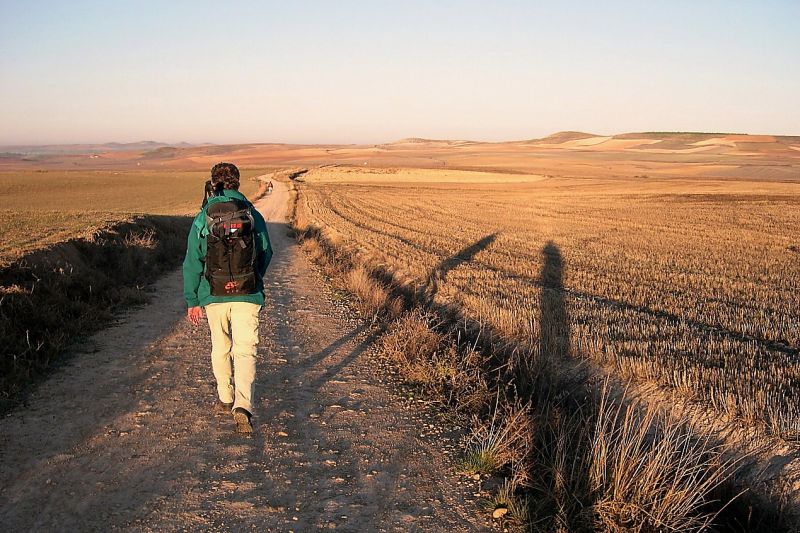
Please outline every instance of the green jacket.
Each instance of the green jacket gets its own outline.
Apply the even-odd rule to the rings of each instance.
[[[189,232],[187,250],[183,266],[184,296],[188,307],[205,306],[211,303],[236,302],[247,302],[264,306],[263,279],[272,257],[272,250],[265,221],[259,212],[253,207],[252,214],[254,219],[255,243],[258,255],[256,263],[258,283],[256,292],[251,294],[235,296],[212,296],[209,283],[204,274],[204,270],[207,245],[206,209],[211,205],[218,202],[226,201],[231,198],[247,201],[244,195],[235,190],[224,190],[222,196],[211,197],[195,218]]]

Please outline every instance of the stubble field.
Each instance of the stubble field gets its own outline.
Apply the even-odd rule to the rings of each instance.
[[[0,266],[8,265],[3,283],[3,336],[16,340],[1,354],[15,383],[44,371],[72,337],[104,321],[120,303],[141,301],[141,289],[181,256],[188,218],[198,207],[207,169],[221,159],[281,172],[298,186],[295,225],[311,251],[343,276],[346,288],[373,302],[365,307],[387,315],[386,353],[397,360],[412,381],[448,395],[458,413],[473,416],[474,436],[465,456],[465,471],[504,480],[495,497],[511,520],[541,531],[617,530],[703,530],[715,524],[727,531],[776,531],[796,517],[800,495],[800,404],[795,397],[800,385],[800,184],[797,161],[800,138],[703,134],[629,134],[606,138],[568,131],[539,140],[502,143],[408,139],[380,146],[235,145],[107,154],[6,158],[1,176]],[[434,315],[415,314],[421,301],[423,309],[446,310],[463,323],[444,327]],[[247,178],[267,171],[243,170],[243,192],[250,197],[258,185]],[[2,384],[2,395],[16,395],[16,385]],[[403,315],[399,299],[415,311]]]
[[[570,341],[557,349],[567,355],[592,359],[626,377],[657,382],[776,435],[790,439],[800,436],[800,406],[795,393],[800,387],[800,366],[797,361],[800,344],[800,186],[791,183],[761,184],[722,181],[533,179],[531,183],[436,183],[435,172],[427,171],[427,181],[397,182],[387,173],[383,183],[346,182],[321,170],[308,176],[305,194],[313,220],[356,248],[365,262],[384,266],[405,283],[424,285],[437,275],[435,299],[461,308],[496,331],[535,350],[542,331],[564,321]],[[550,316],[541,303],[541,288],[554,283],[541,275],[553,261],[558,261],[557,288],[563,292],[567,317]],[[449,259],[456,264],[442,274],[435,273]]]
[[[466,172],[459,183],[458,172],[321,168],[308,172],[298,186],[298,219],[357,268],[426,307],[456,318],[469,343],[489,339],[493,356],[481,368],[478,382],[500,380],[482,387],[491,421],[476,425],[472,469],[484,469],[487,450],[495,449],[502,433],[517,434],[518,457],[505,467],[512,492],[532,483],[541,506],[531,519],[561,530],[586,527],[587,513],[593,526],[647,528],[657,524],[694,530],[707,527],[689,517],[700,517],[698,503],[713,498],[711,488],[733,474],[751,492],[767,496],[779,517],[793,507],[798,490],[795,457],[800,436],[800,336],[800,183],[662,178],[575,178],[514,175],[504,183],[503,174]],[[476,386],[457,383],[472,374],[469,350],[454,359],[437,348],[422,366],[407,355],[412,381],[444,383],[457,404],[474,402]],[[771,519],[746,517],[753,504],[728,507],[738,488],[717,499],[736,516],[726,527],[764,530]],[[631,398],[649,414],[638,415],[601,392],[598,407],[592,399],[609,379],[623,405]],[[400,325],[394,343],[412,346],[419,327]],[[371,296],[356,273],[349,275],[356,292]],[[515,402],[534,402],[525,424]],[[613,449],[618,461],[598,459]],[[490,408],[503,396],[506,408]],[[689,442],[697,442],[701,448],[685,449]],[[687,484],[677,491],[674,479]]]
[[[196,213],[202,200],[203,186],[209,172],[196,171],[76,170],[5,170],[0,173],[0,233],[0,266],[6,265],[28,253],[75,238],[88,237],[100,230],[129,219],[137,215],[184,215]],[[248,179],[264,172],[256,170],[242,171],[242,190],[246,196],[255,193],[259,184]]]

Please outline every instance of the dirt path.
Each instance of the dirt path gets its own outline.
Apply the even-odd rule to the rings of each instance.
[[[288,194],[284,183],[276,183],[276,191],[257,205],[268,220],[275,257],[266,278],[267,305],[262,318],[255,435],[250,438],[234,434],[231,417],[212,413],[215,390],[209,362],[210,340],[206,326],[193,328],[184,320],[179,271],[159,280],[153,303],[128,315],[121,323],[92,338],[85,350],[38,388],[27,404],[0,420],[0,531],[168,530],[305,531],[336,529],[347,531],[471,531],[488,529],[471,494],[477,489],[454,474],[452,462],[443,451],[454,449],[445,430],[430,416],[408,406],[396,386],[388,386],[368,346],[375,334],[334,298],[289,236],[285,220]]]

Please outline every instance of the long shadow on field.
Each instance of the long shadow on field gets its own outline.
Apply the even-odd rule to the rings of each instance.
[[[452,256],[442,261],[431,272],[426,279],[424,291],[426,298],[431,299],[438,293],[440,284],[444,282],[448,273],[461,265],[472,261],[476,255],[490,246],[497,239],[497,233],[493,233],[464,248]]]
[[[565,361],[571,357],[571,322],[566,298],[572,293],[564,285],[566,264],[557,245],[551,241],[542,248],[542,266],[539,279],[540,293],[540,323],[539,353],[542,365],[541,378],[523,391],[524,397],[535,400],[534,410],[539,428],[534,437],[536,441],[537,487],[541,492],[532,512],[543,523],[550,523],[554,529],[565,528],[570,531],[595,531],[597,524],[592,507],[598,502],[589,473],[592,463],[597,460],[589,440],[597,415],[597,394],[581,376],[560,376],[558,371],[545,369],[550,362]],[[781,518],[769,510],[761,509],[765,504],[747,496],[742,497],[738,489],[723,483],[711,496],[711,500],[703,511],[716,514],[715,530],[729,532],[760,531],[785,531],[786,527]]]
[[[496,239],[490,234],[440,263],[421,287],[409,287],[387,267],[375,267],[370,274],[378,281],[393,289],[393,295],[402,297],[408,307],[420,306],[436,315],[445,331],[449,327],[458,328],[458,336],[491,357],[484,374],[488,380],[504,381],[498,386],[515,388],[520,399],[532,402],[532,412],[535,422],[532,482],[531,516],[541,529],[585,532],[596,531],[595,505],[598,495],[589,478],[591,463],[595,460],[590,441],[597,408],[597,384],[588,382],[589,375],[571,347],[571,321],[567,300],[586,296],[565,286],[567,264],[555,242],[548,242],[541,248],[542,266],[539,278],[533,281],[539,292],[539,337],[532,346],[515,344],[485,321],[469,317],[458,304],[433,299],[449,271],[472,259]],[[717,531],[788,531],[776,509],[760,509],[763,504],[756,497],[750,503],[745,495],[733,500],[717,518]],[[736,496],[739,491],[732,486],[721,487],[717,502],[704,510],[713,514]]]
[[[571,326],[564,283],[566,265],[559,248],[554,242],[550,241],[541,249],[542,265],[539,278],[539,324],[538,359],[516,370],[521,397],[533,402],[532,412],[538,428],[534,435],[534,464],[540,465],[534,474],[535,484],[539,493],[532,503],[534,519],[550,525],[553,530],[563,529],[577,532],[594,530],[589,510],[594,503],[587,469],[589,452],[586,439],[586,419],[582,412],[589,391],[581,374],[563,376],[556,368],[571,355]]]
[[[540,277],[541,282],[540,297],[540,354],[544,357],[568,357],[570,353],[570,330],[569,315],[565,304],[563,279],[564,275],[564,263],[559,248],[552,242],[548,242],[542,249],[543,264]]]

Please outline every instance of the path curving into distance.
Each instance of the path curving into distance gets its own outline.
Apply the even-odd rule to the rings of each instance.
[[[275,190],[256,204],[267,220],[275,255],[265,280],[267,305],[262,314],[254,437],[237,436],[230,416],[212,412],[215,390],[209,361],[210,339],[206,325],[194,327],[185,321],[180,270],[157,281],[151,303],[128,314],[116,325],[92,337],[66,365],[55,372],[30,395],[29,402],[0,419],[0,529],[6,531],[79,531],[96,530],[171,531],[178,530],[291,531],[479,531],[489,529],[473,495],[477,489],[454,474],[452,433],[440,427],[435,417],[408,405],[395,385],[387,384],[370,346],[376,334],[335,298],[290,236],[286,220],[289,195],[286,182],[274,182]]]

